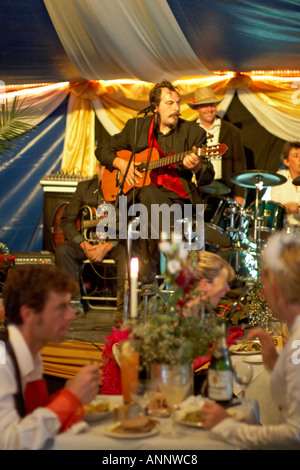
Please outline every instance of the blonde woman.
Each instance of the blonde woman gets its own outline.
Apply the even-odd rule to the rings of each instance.
[[[262,271],[262,283],[264,287],[264,295],[272,312],[279,320],[286,321],[291,327],[291,335],[282,352],[278,355],[271,338],[266,331],[256,328],[249,333],[248,338],[258,337],[262,344],[262,354],[265,367],[272,371],[271,386],[274,402],[278,405],[281,415],[280,424],[264,426],[257,426],[240,423],[229,417],[224,408],[212,402],[208,402],[204,405],[202,413],[204,427],[211,430],[212,435],[242,449],[300,449],[300,287],[300,239],[283,232],[278,232],[270,238],[263,256]]]
[[[198,261],[196,266],[196,270],[192,275],[197,279],[193,290],[195,293],[186,304],[184,310],[185,314],[196,312],[196,314],[203,303],[207,303],[213,306],[217,306],[221,298],[230,290],[229,283],[234,279],[235,275],[233,268],[226,261],[216,254],[208,251],[199,251],[198,256]]]

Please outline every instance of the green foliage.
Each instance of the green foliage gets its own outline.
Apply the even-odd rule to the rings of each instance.
[[[256,325],[264,326],[268,321],[274,318],[272,313],[268,306],[268,305],[263,294],[263,287],[260,280],[255,280],[253,286],[246,296],[244,307],[244,310],[247,315],[249,320],[249,324],[253,326]]]
[[[214,315],[205,317],[203,320],[198,317],[190,316],[185,317],[178,312],[169,312],[162,314],[157,313],[148,318],[147,323],[133,322],[129,325],[130,332],[130,339],[140,354],[141,364],[146,368],[155,363],[175,365],[191,361],[199,356],[204,356],[208,354],[220,332],[218,318]]]
[[[25,121],[28,119],[33,117],[33,113],[28,111],[29,107],[23,107],[24,101],[19,102],[17,95],[13,101],[12,106],[10,110],[9,109],[7,101],[1,105],[0,118],[0,155],[6,154],[12,151],[15,146],[15,141],[24,138],[25,133],[33,129],[33,126]]]

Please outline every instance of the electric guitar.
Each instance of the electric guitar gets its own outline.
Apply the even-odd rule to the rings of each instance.
[[[151,178],[150,174],[152,170],[183,161],[184,157],[192,152],[197,154],[203,160],[209,161],[215,159],[222,158],[222,156],[228,149],[225,144],[220,144],[216,145],[199,148],[196,152],[192,150],[160,158],[160,155],[157,149],[153,148],[149,148],[135,155],[135,162],[139,163],[136,169],[144,175],[135,185],[135,187],[141,187],[149,185],[151,182]],[[106,201],[113,201],[116,199],[121,183],[122,185],[123,177],[119,169],[115,169],[111,172],[105,168],[101,184],[102,193]],[[131,151],[123,150],[118,152],[117,151],[117,156],[129,162],[131,155]],[[123,193],[126,194],[133,186],[129,185],[125,182],[123,188]]]
[[[103,238],[98,238],[96,232],[96,228],[99,221],[106,217],[105,215],[97,219],[96,211],[96,207],[87,206],[83,206],[79,215],[77,218],[76,223],[77,228],[81,233],[84,239],[90,243],[94,244],[97,243],[97,244],[106,243],[105,239],[105,233],[103,234]],[[69,241],[60,226],[60,221],[65,208],[68,204],[68,202],[64,202],[59,205],[56,210],[54,215],[52,224],[51,228],[52,242],[54,249],[62,243],[66,243]]]

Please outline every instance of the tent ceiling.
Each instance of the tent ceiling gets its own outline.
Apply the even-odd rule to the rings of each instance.
[[[197,59],[202,66],[210,71],[230,71],[245,72],[256,70],[299,70],[300,46],[300,12],[298,0],[172,0],[125,0],[120,1],[94,0],[44,0],[2,0],[0,4],[1,46],[0,54],[1,80],[6,84],[37,83],[99,79],[134,78],[146,81],[143,61],[130,62],[126,57],[128,53],[128,39],[132,33],[130,26],[140,16],[132,17],[132,12],[147,14],[151,4],[158,11],[157,19],[162,7],[169,9],[178,29],[195,58],[194,63],[197,69]],[[64,10],[68,19],[68,7],[74,8],[86,26],[90,26],[87,15],[93,7],[103,11],[95,18],[94,25],[98,35],[92,35],[88,38],[103,57],[104,67],[99,64],[97,77],[85,67],[79,66],[87,58],[83,53],[81,58],[72,54],[64,42],[61,34],[49,13],[51,7]],[[153,34],[146,35],[150,26],[156,31],[159,40],[165,24],[153,24],[153,17],[148,25],[143,15],[141,25],[146,26],[140,37],[140,43],[146,43],[153,56],[146,57],[150,65],[155,53],[152,42]],[[190,75],[189,65],[184,55],[187,48],[177,49],[176,63],[182,64],[173,74],[164,73],[164,64],[161,78],[180,79]],[[116,33],[118,28],[112,24],[111,32],[104,29],[110,18],[116,18],[127,13],[129,18],[125,28]],[[170,43],[162,62],[175,56]],[[104,43],[110,45],[105,56],[101,54],[101,47]],[[108,59],[119,56],[124,58],[124,64],[121,68],[121,60],[115,61]],[[174,64],[166,64],[166,70],[175,70]],[[121,72],[118,78],[116,67],[119,63]],[[157,76],[153,75],[148,81],[154,81]],[[137,31],[142,31],[138,24]]]

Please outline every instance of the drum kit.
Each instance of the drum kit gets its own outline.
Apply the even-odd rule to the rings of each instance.
[[[282,185],[287,180],[284,176],[272,172],[251,170],[234,174],[230,179],[235,185],[256,190],[255,199],[248,208],[244,208],[233,199],[227,196],[230,191],[228,187],[217,181],[201,188],[207,195],[204,200],[205,208],[204,216],[205,228],[205,243],[207,251],[213,251],[229,262],[239,276],[245,278],[257,278],[260,274],[260,259],[262,250],[269,236],[276,231],[283,229],[286,209],[282,204],[272,201],[259,201],[259,192],[270,186]]]

